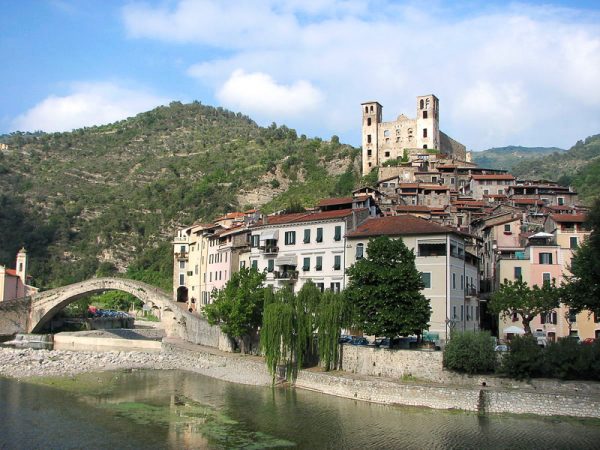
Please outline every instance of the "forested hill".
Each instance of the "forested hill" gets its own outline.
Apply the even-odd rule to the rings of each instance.
[[[49,287],[76,281],[94,275],[106,275],[128,267],[131,276],[144,275],[149,282],[169,287],[172,267],[170,244],[175,228],[201,220],[206,221],[226,212],[260,206],[266,211],[302,204],[309,205],[326,196],[348,194],[358,182],[359,151],[332,137],[330,142],[298,136],[295,131],[284,126],[261,127],[246,116],[195,102],[190,104],[173,103],[110,125],[86,128],[67,133],[37,134],[14,133],[0,138],[8,147],[0,150],[0,263],[13,267],[17,249],[25,244],[31,255],[31,272],[38,287]]]
[[[500,147],[472,153],[473,161],[482,167],[500,169],[511,171],[513,167],[522,162],[530,159],[548,156],[555,153],[560,154],[566,150],[555,147],[534,147],[508,146],[506,147]]]
[[[520,178],[545,179],[557,181],[564,185],[572,185],[580,195],[580,200],[591,205],[593,199],[600,196],[600,134],[587,137],[584,141],[579,141],[566,152],[553,154],[548,156],[524,161],[514,166],[512,173]]]

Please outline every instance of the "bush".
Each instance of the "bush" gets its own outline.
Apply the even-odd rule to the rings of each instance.
[[[600,342],[596,342],[592,345],[581,345],[576,340],[568,338],[563,338],[552,344],[545,351],[545,376],[564,379],[587,379],[589,380],[600,379]]]
[[[543,375],[544,362],[543,359],[543,349],[537,344],[537,340],[531,336],[515,336],[510,344],[510,350],[508,354],[503,357],[500,372],[505,375],[518,380],[522,380]]]
[[[444,367],[454,371],[463,372],[470,374],[491,372],[495,369],[496,363],[496,355],[494,349],[494,342],[489,332],[479,331],[481,332],[457,332],[453,333],[444,350],[443,361]]]

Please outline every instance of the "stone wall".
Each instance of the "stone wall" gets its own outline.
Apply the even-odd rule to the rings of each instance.
[[[465,380],[464,376],[443,369],[442,363],[443,359],[443,353],[439,351],[411,350],[402,350],[350,345],[342,345],[341,356],[341,368],[345,371],[362,375],[377,376],[398,379],[409,376],[428,381],[446,383],[475,384],[478,380],[471,379]]]
[[[30,312],[31,299],[27,297],[28,298],[7,300],[0,302],[0,337],[5,336],[12,336],[17,333],[21,332],[26,332],[28,328],[29,310]]]

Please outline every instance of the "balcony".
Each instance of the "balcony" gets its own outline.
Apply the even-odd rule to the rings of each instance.
[[[264,246],[259,246],[258,249],[263,251],[266,254],[277,254],[279,250],[279,247],[270,245],[266,245]]]
[[[175,259],[180,260],[188,260],[188,252],[184,251],[180,252],[175,252],[174,255],[175,255]]]
[[[465,290],[465,296],[468,297],[477,297],[477,291],[475,287],[466,287]]]
[[[274,271],[273,274],[274,279],[280,280],[283,281],[283,280],[296,281],[298,278],[298,271],[294,270],[288,270],[286,271]]]

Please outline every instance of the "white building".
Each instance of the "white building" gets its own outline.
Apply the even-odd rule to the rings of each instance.
[[[425,287],[423,293],[430,301],[432,312],[429,333],[438,333],[441,340],[447,339],[451,330],[478,330],[480,310],[478,294],[479,286],[477,258],[469,253],[465,252],[465,241],[462,235],[453,230],[410,215],[401,215],[377,218],[370,218],[346,235],[346,268],[350,267],[358,260],[367,256],[368,239],[380,236],[388,236],[392,238],[402,238],[406,246],[414,251],[416,267],[422,274]]]

